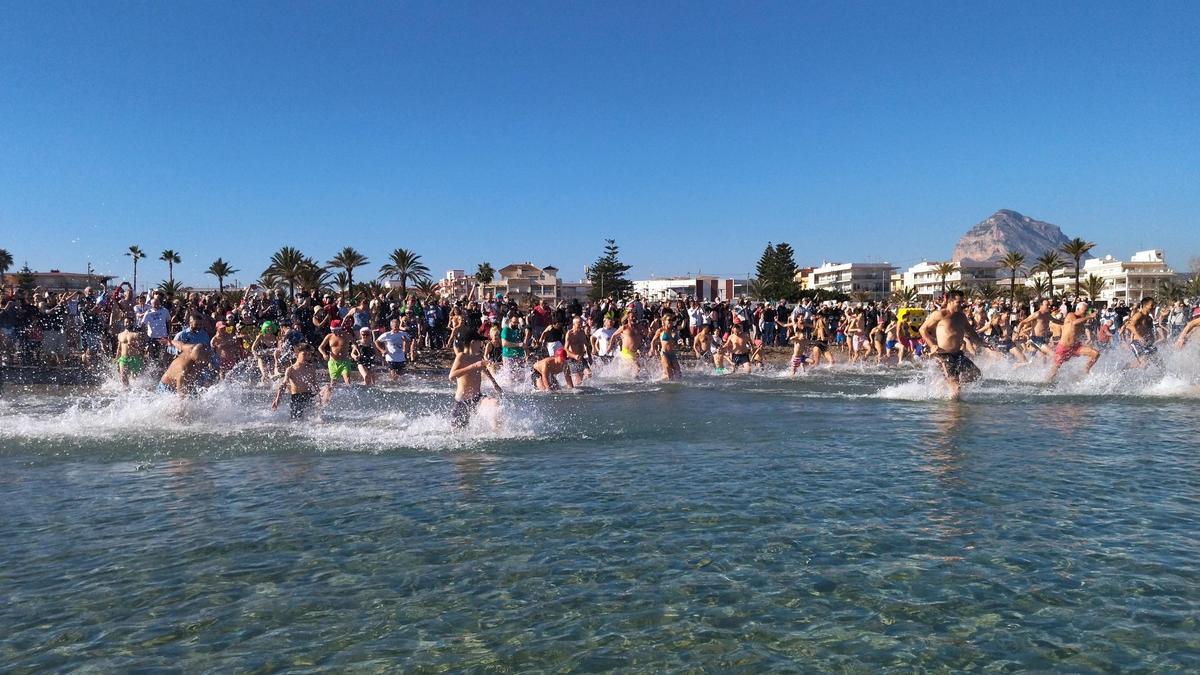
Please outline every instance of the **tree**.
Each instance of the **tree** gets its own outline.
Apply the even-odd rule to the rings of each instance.
[[[1017,299],[1016,280],[1017,275],[1023,268],[1025,260],[1024,254],[1014,250],[1009,250],[999,262],[999,266],[1010,271],[1010,286],[1011,300],[1015,304]]]
[[[891,297],[893,302],[902,308],[914,305],[918,299],[918,292],[916,288],[910,287],[895,289]]]
[[[614,239],[606,239],[604,254],[598,258],[588,270],[588,278],[592,283],[592,287],[589,292],[589,297],[594,300],[599,300],[611,295],[620,301],[632,293],[633,283],[624,277],[632,267],[621,262],[618,257],[619,249]]]
[[[1045,278],[1038,276],[1040,277],[1034,277],[1031,282],[1034,295],[1038,298],[1042,298],[1051,288],[1049,284]]]
[[[1074,290],[1076,297],[1079,297],[1080,289],[1081,260],[1095,245],[1094,243],[1085,241],[1077,237],[1062,245],[1060,250],[1068,256],[1073,258],[1075,266],[1074,271]]]
[[[29,267],[26,261],[18,272],[17,281],[19,288],[25,291],[33,290],[35,278],[33,272]]]
[[[4,249],[0,249],[0,275],[2,275],[10,269],[14,261],[10,252]]]
[[[347,246],[326,263],[329,268],[345,270],[346,282],[344,287],[339,283],[343,290],[347,290],[353,288],[353,270],[359,267],[369,264],[369,260],[364,256],[353,248]]]
[[[784,299],[793,300],[797,297],[799,288],[795,280],[795,268],[794,251],[785,241],[775,246],[769,242],[766,247],[756,267],[756,277],[750,286],[751,294],[759,299],[766,300]]]
[[[418,281],[430,278],[430,272],[427,266],[421,262],[421,256],[403,248],[396,248],[391,254],[388,262],[380,267],[379,280],[389,278],[398,280],[402,296],[407,294],[407,286],[409,281]]]
[[[1105,284],[1105,280],[1093,274],[1089,274],[1083,283],[1083,288],[1090,299],[1094,301],[1098,299],[1104,288]]]
[[[1200,298],[1200,273],[1196,273],[1191,276],[1187,283],[1186,288],[1188,296],[1194,299],[1196,298]]]
[[[173,250],[168,249],[163,251],[160,256],[160,260],[167,262],[169,267],[169,275],[168,280],[173,282],[173,264],[181,264],[181,258],[179,254]]]
[[[348,274],[343,271],[335,274],[333,278],[333,282],[338,289],[340,293],[348,293],[352,288]]]
[[[1063,268],[1065,264],[1056,250],[1048,250],[1038,257],[1032,270],[1037,273],[1045,272],[1048,278],[1047,285],[1050,297],[1052,298],[1054,294],[1054,288],[1053,281],[1055,272]],[[1039,293],[1039,297],[1043,294]]]
[[[297,285],[304,291],[321,292],[328,289],[328,282],[331,276],[327,269],[319,264],[314,258],[304,257],[300,265],[296,280]]]
[[[939,276],[941,284],[941,294],[944,298],[947,292],[947,277],[955,272],[958,268],[957,263],[951,262],[944,262],[936,265],[934,269],[935,274]]]
[[[240,271],[233,268],[225,261],[221,258],[218,259],[212,263],[206,271],[207,274],[214,276],[218,279],[219,292],[224,294],[224,279]]]
[[[286,283],[289,293],[289,298],[294,298],[295,286],[304,270],[305,265],[308,260],[298,248],[284,246],[273,255],[268,266],[262,274],[262,281],[264,286],[272,288],[281,283]],[[273,281],[276,283],[268,285],[266,281]]]
[[[1156,299],[1160,305],[1164,305],[1185,299],[1186,291],[1182,286],[1170,281],[1166,281],[1159,284],[1156,294]]]
[[[163,292],[169,299],[186,291],[186,287],[172,279],[173,280],[165,280],[160,282],[157,287],[156,290]]]
[[[996,299],[1000,293],[999,289],[992,283],[985,283],[975,289],[975,295],[983,301],[990,302]]]
[[[495,275],[495,271],[489,262],[482,262],[477,267],[476,278],[481,285],[489,285],[494,281]]]
[[[133,273],[132,284],[135,295],[137,291],[137,271],[139,259],[145,258],[146,254],[136,245],[131,245],[125,253],[124,255],[131,257],[133,262]]]
[[[420,279],[414,283],[415,291],[426,298],[431,298],[437,295],[439,286],[430,279]]]

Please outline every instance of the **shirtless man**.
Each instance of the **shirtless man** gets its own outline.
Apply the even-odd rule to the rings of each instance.
[[[572,374],[581,382],[591,376],[591,343],[587,332],[583,327],[582,318],[577,316],[572,319],[571,327],[565,335],[565,349],[567,353]]]
[[[325,336],[318,348],[321,358],[326,360],[329,377],[329,383],[323,395],[327,402],[332,395],[333,386],[340,377],[346,385],[350,385],[350,374],[355,368],[355,364],[350,358],[351,341],[340,320],[335,319],[330,322],[331,332]]]
[[[124,330],[117,335],[117,361],[119,374],[122,385],[127,388],[130,386],[130,378],[139,374],[144,367],[146,350],[145,331],[137,331],[136,320],[130,315],[124,319]]]
[[[969,322],[963,310],[964,297],[962,291],[950,291],[942,308],[930,314],[919,330],[920,335],[928,346],[929,353],[938,359],[941,364],[953,401],[959,398],[961,384],[973,382],[981,377],[981,372],[963,351],[968,342],[981,347],[985,343]]]
[[[1134,355],[1136,368],[1143,368],[1150,363],[1161,363],[1155,343],[1156,333],[1153,317],[1156,304],[1154,298],[1144,298],[1122,326],[1120,331],[1128,335],[1130,348]]]
[[[277,410],[281,401],[285,389],[290,393],[290,417],[294,422],[303,419],[306,415],[313,399],[320,387],[318,371],[311,358],[311,348],[307,342],[301,342],[294,347],[295,360],[292,365],[286,368],[271,406],[271,410]]]
[[[1095,364],[1101,354],[1090,346],[1083,344],[1079,332],[1088,320],[1087,311],[1089,303],[1081,301],[1076,306],[1075,311],[1066,313],[1063,318],[1061,330],[1061,340],[1054,352],[1054,362],[1046,381],[1053,381],[1060,367],[1072,358],[1082,355],[1087,356],[1088,360],[1085,369],[1085,374],[1089,372]]]
[[[471,417],[484,399],[481,389],[481,376],[486,376],[498,394],[503,391],[488,368],[488,362],[482,358],[480,347],[480,337],[477,332],[473,332],[466,337],[463,350],[457,354],[449,372],[449,379],[456,382],[455,403],[451,411],[451,425],[455,428],[463,428],[467,426]]]
[[[1051,356],[1055,353],[1050,349],[1050,340],[1053,334],[1051,323],[1053,312],[1050,299],[1044,299],[1037,310],[1018,324],[1018,335],[1028,334],[1028,343],[1044,355]]]
[[[182,398],[196,393],[200,387],[207,386],[217,379],[212,363],[213,352],[207,344],[190,344],[173,340],[169,342],[178,352],[163,374],[160,381],[160,390],[174,392]]]
[[[235,334],[235,328],[223,322],[217,322],[215,333],[211,341],[211,346],[217,356],[219,375],[222,379],[243,359],[243,351],[240,340]]]
[[[555,375],[562,373],[567,384],[570,388],[574,388],[574,383],[570,372],[566,366],[567,355],[565,349],[559,348],[553,356],[541,359],[532,366],[530,378],[536,389],[542,391],[558,390],[559,386]]]
[[[811,351],[815,358],[819,358],[819,353],[815,346],[812,345],[811,341],[803,337],[801,333],[797,332],[792,334],[790,340],[793,344],[793,353],[790,362],[790,375],[795,376],[797,372],[805,369],[809,363]]]
[[[736,373],[739,366],[745,365],[748,374],[751,370],[750,363],[751,344],[744,336],[740,322],[732,326],[730,334],[721,348],[721,352],[729,354],[731,366],[730,373]]]
[[[626,314],[623,324],[613,335],[610,339],[610,344],[619,339],[620,343],[618,354],[621,363],[631,370],[633,375],[637,376],[640,370],[637,358],[641,340],[641,335],[635,321],[633,312]]]

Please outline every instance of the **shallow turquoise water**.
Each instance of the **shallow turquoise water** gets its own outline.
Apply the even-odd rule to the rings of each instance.
[[[343,397],[318,430],[299,433],[261,408],[262,391],[228,390],[202,402],[180,422],[149,396],[74,398],[45,394],[0,403],[0,595],[0,670],[32,672],[90,666],[101,671],[343,669],[421,671],[725,670],[941,669],[1151,671],[1200,669],[1200,491],[1195,397],[1087,395],[1095,386],[1053,392],[1020,383],[986,386],[958,404],[904,392],[928,387],[910,374],[844,373],[803,378],[695,378],[681,385],[607,383],[584,395],[514,395],[505,402],[501,432],[482,428],[446,438],[443,384]]]

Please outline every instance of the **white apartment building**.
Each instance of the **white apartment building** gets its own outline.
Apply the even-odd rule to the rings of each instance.
[[[886,300],[890,294],[891,278],[894,267],[888,263],[836,263],[824,262],[821,266],[814,268],[809,275],[808,288],[816,290],[822,289],[850,294],[861,291],[868,294],[870,300]]]
[[[633,291],[649,300],[664,300],[695,299],[699,301],[727,301],[746,295],[749,283],[746,279],[723,278],[712,275],[662,277],[633,281]]]
[[[964,291],[968,291],[988,285],[996,285],[1001,274],[994,263],[970,261],[953,262],[955,270],[946,276],[945,283],[947,288],[954,286]],[[916,288],[918,297],[927,299],[939,296],[942,291],[942,277],[936,270],[941,263],[936,262],[923,261],[911,267],[901,275],[903,288]]]
[[[1117,260],[1110,255],[1102,258],[1093,258],[1084,262],[1081,274],[1081,281],[1090,275],[1094,275],[1104,280],[1104,286],[1099,299],[1108,303],[1118,300],[1136,303],[1146,297],[1153,297],[1162,283],[1178,281],[1179,275],[1166,264],[1163,250],[1149,250],[1135,253],[1129,261]],[[1069,281],[1072,291],[1074,281],[1072,277]],[[1056,278],[1055,287],[1059,285]]]
[[[504,294],[520,303],[547,300],[553,303],[559,296],[560,281],[557,275],[558,269],[552,266],[539,268],[528,262],[509,265],[498,270],[492,284],[480,288],[481,297],[494,297],[496,293]]]

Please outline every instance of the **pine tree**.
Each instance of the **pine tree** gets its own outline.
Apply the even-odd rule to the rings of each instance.
[[[778,245],[768,244],[759,260],[756,271],[757,276],[752,285],[754,294],[761,300],[775,300],[780,299],[793,300],[798,297],[799,288],[794,279],[795,269],[794,250],[786,243],[782,242]]]
[[[620,301],[631,294],[633,283],[625,278],[625,273],[630,270],[632,266],[621,263],[618,257],[618,247],[613,239],[606,239],[604,254],[590,267],[588,277],[592,284],[589,297],[594,300],[599,300],[611,295]]]
[[[32,270],[31,270],[26,262],[18,271],[17,280],[20,290],[29,291],[34,288],[34,282],[35,278]]]

